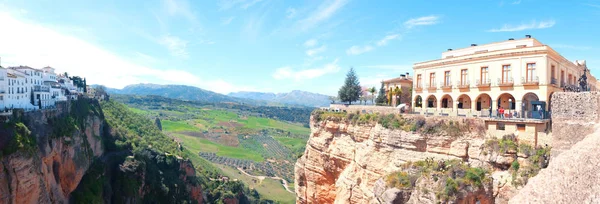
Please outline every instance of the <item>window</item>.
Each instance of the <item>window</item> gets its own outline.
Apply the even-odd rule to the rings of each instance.
[[[556,78],[555,75],[556,75],[555,72],[555,65],[552,65],[551,68],[551,79],[555,79]]]
[[[422,81],[422,77],[421,74],[418,74],[417,77],[417,86],[416,84],[417,88],[421,88],[422,84],[421,86]]]
[[[496,130],[505,130],[505,124],[501,122],[498,122],[496,128]]]
[[[467,69],[462,69],[461,72],[461,85],[467,85],[467,81],[468,71]]]
[[[446,86],[450,86],[451,82],[450,84],[450,71],[445,71],[444,76],[444,85]]]
[[[561,75],[560,76],[561,86],[562,84],[562,83],[566,82],[564,80],[564,70],[561,70]]]
[[[430,87],[434,87],[435,85],[435,73],[430,73],[430,79],[429,83]]]
[[[503,65],[502,68],[502,82],[505,83],[512,81],[510,79],[510,72],[511,66],[509,65]]]
[[[525,132],[526,128],[526,125],[524,124],[517,124],[517,130],[520,132]]]
[[[486,84],[488,80],[488,67],[481,67],[481,84]]]
[[[527,66],[526,81],[531,82],[533,82],[535,79],[535,75],[536,63],[528,63]]]
[[[572,74],[569,74],[568,77],[568,84],[572,84]]]

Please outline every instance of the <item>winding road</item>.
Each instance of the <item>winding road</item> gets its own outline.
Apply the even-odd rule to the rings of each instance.
[[[282,182],[282,184],[286,191],[291,192],[289,193],[296,194],[288,188],[288,182],[286,180],[279,177],[273,176],[275,177],[258,176],[252,175],[246,172],[242,169],[238,167],[237,169],[244,174],[250,177],[252,177],[258,179],[262,182],[265,178],[269,178],[277,180],[281,180]]]

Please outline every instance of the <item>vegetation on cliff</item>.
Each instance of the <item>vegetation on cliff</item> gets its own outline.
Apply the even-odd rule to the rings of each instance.
[[[31,131],[21,122],[10,121],[12,122],[5,123],[1,125],[0,135],[2,135],[2,139],[0,144],[4,144],[0,148],[0,158],[9,155],[18,151],[22,151],[30,153],[35,152],[37,145],[35,137],[31,135]]]
[[[471,167],[467,164],[459,160],[445,160],[435,161],[431,158],[424,161],[410,162],[404,164],[401,171],[392,173],[386,176],[385,180],[388,187],[396,188],[403,191],[410,192],[417,187],[417,183],[419,179],[427,179],[432,180],[437,184],[421,189],[417,189],[425,192],[423,193],[434,193],[438,201],[445,202],[458,199],[465,196],[469,192],[474,192],[483,189],[488,188],[492,181],[491,176],[489,171],[485,169]]]

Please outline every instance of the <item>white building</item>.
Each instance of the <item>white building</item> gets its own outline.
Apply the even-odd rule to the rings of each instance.
[[[55,106],[56,102],[61,101],[65,101],[69,99],[77,99],[78,95],[83,93],[83,88],[77,87],[72,80],[65,76],[57,75],[54,68],[50,67],[45,67],[41,69],[37,69],[25,66],[19,66],[6,68],[0,67],[0,113],[6,113],[6,110],[15,108],[28,110],[32,110],[50,108]]]

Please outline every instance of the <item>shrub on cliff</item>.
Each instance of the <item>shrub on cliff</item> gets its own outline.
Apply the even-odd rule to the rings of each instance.
[[[37,146],[36,138],[31,135],[31,131],[21,122],[13,122],[6,123],[1,125],[3,130],[0,133],[3,133],[5,138],[5,143],[3,147],[0,151],[0,158],[9,155],[18,151],[22,151],[31,154],[36,150]]]

